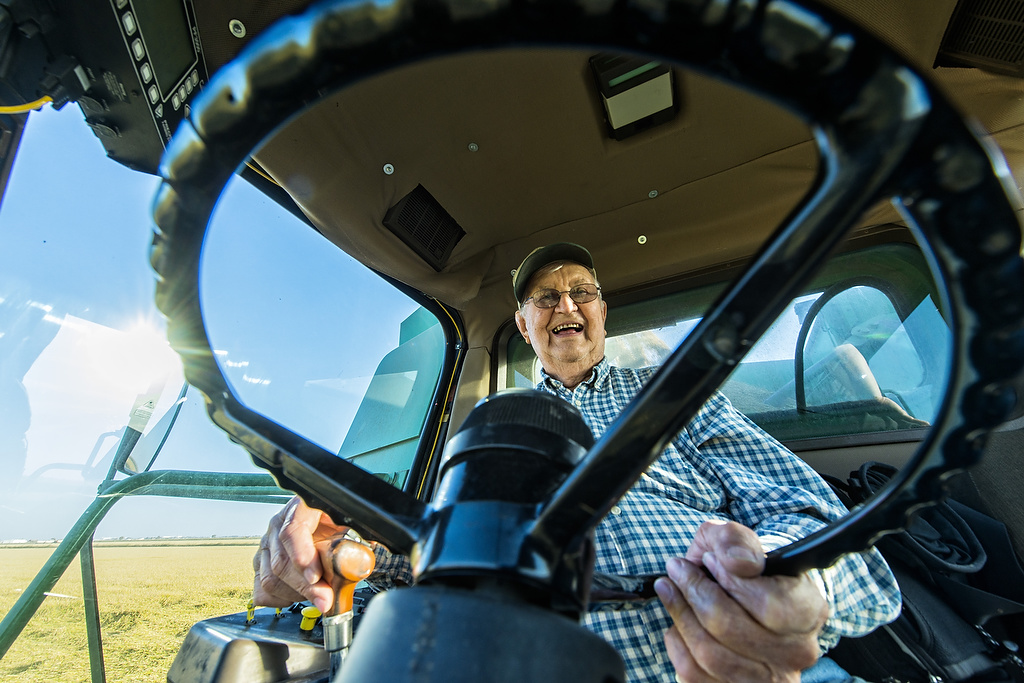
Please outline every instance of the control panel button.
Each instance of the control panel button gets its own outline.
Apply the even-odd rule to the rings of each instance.
[[[151,85],[148,89],[148,95],[151,103],[156,103],[159,99],[159,92],[156,85]]]
[[[144,83],[148,83],[152,80],[153,76],[152,69],[148,63],[143,63],[140,67],[140,74],[142,79]]]
[[[122,21],[126,34],[130,36],[136,32],[137,26],[134,16],[131,12],[127,12],[122,17]]]
[[[315,626],[318,618],[322,617],[322,613],[314,606],[306,606],[301,611],[302,618],[299,627],[302,631],[311,631]]]
[[[171,102],[173,109],[176,110],[180,108],[181,102],[180,96],[176,93],[172,95]]]
[[[134,55],[137,60],[141,60],[145,58],[146,54],[145,49],[141,40],[137,38],[131,43],[131,48]]]

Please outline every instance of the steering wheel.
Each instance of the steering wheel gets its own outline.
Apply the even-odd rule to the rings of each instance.
[[[928,251],[933,275],[945,284],[941,303],[953,327],[953,366],[941,414],[913,459],[885,490],[833,526],[769,554],[767,571],[788,574],[832,564],[842,553],[866,549],[885,532],[903,527],[915,508],[942,498],[944,479],[979,460],[988,431],[1016,414],[1021,405],[1024,350],[1024,263],[1021,259],[1021,229],[1010,202],[1016,194],[1003,165],[928,81],[888,48],[848,22],[803,0],[541,0],[534,2],[463,0],[389,0],[360,2],[326,1],[279,23],[251,42],[240,56],[213,77],[170,142],[160,169],[163,180],[153,208],[157,227],[150,259],[158,275],[157,304],[168,317],[170,342],[183,358],[187,380],[205,393],[211,418],[251,452],[255,460],[307,501],[399,552],[409,552],[426,534],[427,505],[248,409],[235,397],[213,357],[198,302],[199,257],[207,224],[222,188],[256,146],[325,91],[337,90],[381,70],[456,51],[502,46],[575,45],[646,54],[704,72],[777,101],[809,123],[819,145],[819,174],[810,191],[605,435],[591,447],[540,506],[525,532],[553,546],[570,543],[592,530],[693,415],[798,292],[868,204],[889,196]]]

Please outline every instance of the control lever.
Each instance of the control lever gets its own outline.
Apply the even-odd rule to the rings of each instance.
[[[335,594],[335,601],[333,607],[323,619],[324,646],[330,657],[330,680],[334,681],[346,657],[353,638],[353,607],[355,586],[370,575],[375,565],[375,556],[372,548],[355,532],[350,530],[345,534],[332,539],[328,553],[329,563],[332,571],[331,584]]]

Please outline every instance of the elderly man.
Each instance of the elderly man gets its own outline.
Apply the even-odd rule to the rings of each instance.
[[[842,636],[861,635],[899,615],[899,590],[883,559],[874,551],[846,557],[828,569],[791,577],[761,577],[765,552],[808,535],[845,511],[816,473],[734,409],[723,395],[715,394],[596,529],[596,571],[630,575],[668,573],[654,585],[661,600],[642,609],[588,614],[583,624],[613,644],[622,655],[631,681],[845,681],[848,675],[821,655]],[[534,250],[513,274],[517,328],[539,357],[544,373],[538,389],[556,394],[578,407],[596,436],[600,436],[655,370],[612,368],[604,357],[606,309],[590,253],[578,244],[560,243]],[[257,603],[275,606],[306,598],[326,607],[332,592],[323,580],[315,543],[339,531],[328,518],[295,500],[274,518],[255,561]],[[387,557],[381,565],[394,575],[403,564]]]

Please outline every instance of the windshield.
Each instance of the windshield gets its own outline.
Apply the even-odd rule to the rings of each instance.
[[[289,496],[208,418],[203,397],[185,383],[180,358],[169,346],[165,321],[154,305],[155,278],[148,261],[153,225],[149,214],[158,180],[111,162],[76,108],[46,109],[31,114],[0,212],[0,567],[0,616],[9,616],[39,570],[82,540],[79,530],[105,500],[116,500],[95,527],[95,577],[99,586],[104,655],[110,680],[164,680],[178,646],[191,624],[213,615],[244,609],[252,590],[251,557],[270,517]],[[230,313],[212,332],[225,376],[251,408],[283,416],[286,424],[398,488],[406,486],[444,358],[446,338],[436,317],[237,178],[225,194],[204,260],[203,306]],[[90,666],[83,617],[84,584],[74,565],[57,569],[59,579],[0,666],[0,679],[10,674],[26,680],[86,680]],[[246,256],[245,245],[261,244],[263,257]]]
[[[152,468],[223,472],[263,472],[208,419],[201,395],[192,388],[184,392],[181,361],[167,344],[165,321],[154,306],[154,276],[148,261],[152,227],[150,207],[158,179],[129,170],[103,157],[101,145],[76,111],[44,109],[31,115],[0,214],[0,486],[5,494],[0,512],[0,541],[8,543],[60,539],[95,497],[100,482]],[[212,330],[227,378],[252,408],[285,416],[287,424],[397,486],[404,486],[443,358],[445,340],[435,317],[238,179],[223,199],[204,261],[209,286],[202,293],[202,306],[230,310],[229,323]],[[274,509],[258,503],[226,503],[136,495],[113,507],[96,531],[96,539],[180,536],[261,536]],[[247,253],[245,244],[260,244],[266,263]],[[324,297],[307,296],[310,291],[335,293]]]
[[[97,485],[107,476],[116,451],[130,425],[146,437],[178,399],[184,382],[179,359],[166,342],[164,320],[153,304],[154,277],[147,260],[151,233],[150,207],[158,179],[123,167],[105,157],[101,146],[74,107],[57,112],[48,107],[31,115],[0,211],[0,387],[3,505],[0,509],[0,541],[60,539],[96,494]],[[267,506],[202,503],[166,498],[138,497],[115,506],[96,532],[99,537],[261,534],[269,512]],[[192,390],[181,407],[174,433],[163,445],[158,466],[215,471],[256,471],[246,455],[208,421],[199,395]]]

